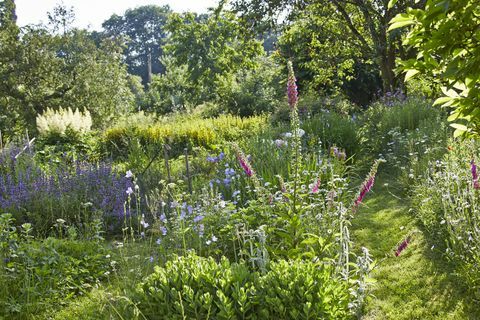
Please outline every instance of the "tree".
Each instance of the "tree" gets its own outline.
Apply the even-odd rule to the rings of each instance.
[[[126,46],[124,53],[125,61],[128,66],[128,71],[132,74],[142,76],[143,84],[146,85],[151,81],[152,74],[164,73],[165,69],[159,58],[163,55],[163,47],[167,35],[165,27],[168,17],[172,12],[169,6],[165,6],[147,5],[127,10],[123,16],[113,15],[107,20],[102,25],[105,31],[105,36],[113,38],[122,43]]]
[[[199,19],[199,17],[191,13],[181,14],[172,14],[167,25],[167,29],[171,35],[165,52],[173,58],[177,65],[187,65],[189,81],[197,87],[198,101],[207,101],[218,98],[220,91],[228,88],[235,81],[234,74],[241,69],[255,69],[256,63],[254,58],[264,53],[260,42],[254,39],[253,35],[247,31],[233,13],[224,11],[220,8],[207,18]]]
[[[400,66],[405,73],[405,79],[408,80],[420,73],[428,76],[442,86],[443,96],[436,100],[436,104],[452,108],[449,120],[455,122],[451,125],[455,128],[455,135],[480,135],[480,44],[480,6],[477,0],[428,0],[424,9],[408,8],[405,13],[397,15],[391,22],[390,30],[408,26],[412,27],[405,38],[405,45],[413,46],[418,52],[417,56],[403,61]]]
[[[400,40],[400,32],[387,33],[388,23],[396,14],[405,10],[408,6],[415,7],[423,7],[425,0],[404,0],[396,2],[393,6],[388,6],[388,0],[296,0],[233,0],[233,6],[236,11],[242,13],[243,18],[250,24],[264,26],[266,22],[275,23],[281,15],[287,16],[287,21],[293,21],[312,5],[326,8],[318,11],[318,15],[326,19],[339,19],[346,27],[349,36],[356,39],[357,49],[365,56],[372,57],[379,69],[382,80],[384,92],[393,91],[402,84],[394,71],[396,67],[395,60],[398,56],[404,58],[408,55]]]
[[[131,106],[132,96],[127,84],[127,72],[121,62],[121,58],[117,48],[111,43],[105,42],[98,48],[85,30],[71,30],[65,35],[52,35],[45,29],[28,27],[23,30],[20,38],[10,50],[10,61],[0,69],[0,74],[3,80],[0,84],[0,99],[1,113],[6,119],[1,124],[1,130],[13,134],[15,128],[10,126],[12,116],[16,123],[26,127],[31,131],[35,131],[35,116],[48,108],[56,110],[61,107],[84,110],[89,110],[92,115],[96,127],[105,126],[115,115],[127,112]],[[5,48],[4,38],[0,38],[1,49]]]

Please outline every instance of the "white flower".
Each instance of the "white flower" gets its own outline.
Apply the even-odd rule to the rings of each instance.
[[[211,239],[212,242],[216,242],[218,239],[214,234]]]
[[[284,134],[285,138],[291,138],[293,136],[292,133],[288,132]]]
[[[305,131],[304,130],[299,128],[297,131],[297,135],[300,137],[303,137],[305,133]]]
[[[276,146],[280,148],[286,146],[287,146],[287,142],[281,139],[276,139],[274,142]]]

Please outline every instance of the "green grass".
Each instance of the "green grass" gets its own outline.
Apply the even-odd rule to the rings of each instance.
[[[461,280],[454,275],[452,267],[443,258],[438,250],[432,248],[417,225],[414,218],[409,214],[410,204],[407,198],[400,194],[393,183],[394,179],[384,177],[379,179],[352,222],[352,237],[357,247],[364,246],[369,249],[374,259],[379,262],[372,275],[376,281],[372,286],[373,296],[368,299],[363,319],[387,319],[404,320],[420,319],[424,320],[433,319],[480,319],[480,304],[471,297]],[[396,258],[394,254],[397,244],[413,231],[413,235],[410,245]],[[384,186],[387,182],[391,186]]]

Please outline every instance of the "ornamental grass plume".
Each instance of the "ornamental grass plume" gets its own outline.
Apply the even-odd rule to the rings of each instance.
[[[474,189],[480,189],[480,185],[478,180],[478,176],[477,167],[474,160],[472,159],[470,163],[471,165],[471,170],[473,183]]]
[[[291,61],[288,61],[287,65],[288,69],[287,91],[288,101],[289,105],[291,109],[295,109],[297,105],[298,101],[298,93],[297,89],[296,80],[293,69],[293,65]]]

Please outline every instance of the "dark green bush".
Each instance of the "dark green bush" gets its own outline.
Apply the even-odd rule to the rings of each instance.
[[[332,267],[316,263],[300,261],[288,261],[271,262],[269,270],[266,274],[251,272],[245,264],[231,264],[225,257],[218,263],[212,258],[201,258],[192,253],[185,257],[175,257],[163,267],[156,267],[155,272],[146,278],[139,286],[140,301],[139,308],[146,317],[152,319],[316,319],[349,319],[348,301],[349,297],[346,285],[332,275]]]

